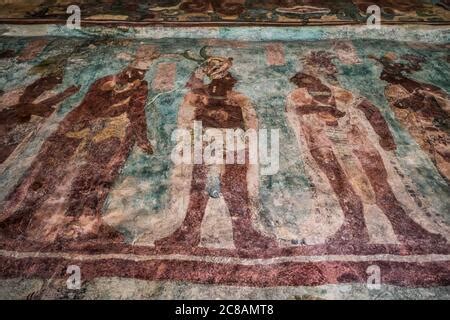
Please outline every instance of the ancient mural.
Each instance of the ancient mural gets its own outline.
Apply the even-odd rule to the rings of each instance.
[[[168,0],[146,1],[82,0],[75,1],[61,0],[42,0],[30,2],[23,0],[0,0],[0,18],[6,21],[14,19],[24,22],[30,21],[39,22],[39,20],[65,21],[67,17],[66,9],[70,5],[77,4],[81,9],[84,22],[90,24],[105,21],[124,23],[141,22],[141,23],[196,24],[212,23],[217,24],[292,24],[296,25],[319,24],[346,24],[353,23],[360,24],[366,21],[366,10],[371,5],[377,5],[382,8],[381,15],[385,23],[441,23],[450,20],[448,0],[416,0],[412,1],[376,0],[372,1],[356,0],[211,0]]]
[[[261,287],[287,287],[366,283],[368,266],[379,265],[383,283],[406,288],[448,286],[450,281],[449,242],[450,187],[448,183],[449,115],[448,45],[364,40],[300,42],[252,42],[203,39],[136,40],[103,38],[84,39],[3,37],[0,43],[0,99],[2,155],[0,178],[0,276],[3,280],[37,278],[64,278],[67,265],[80,265],[86,282],[105,277],[161,281],[185,281],[198,284]],[[204,129],[280,129],[279,170],[266,176],[256,164],[174,164],[170,156],[177,143],[171,137],[175,129],[193,130],[195,121],[201,121]]]

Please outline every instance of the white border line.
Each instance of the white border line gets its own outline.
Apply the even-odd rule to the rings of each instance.
[[[0,256],[17,259],[36,258],[61,258],[69,260],[86,261],[94,261],[115,259],[138,262],[146,261],[163,260],[188,261],[224,264],[255,265],[266,265],[286,263],[292,262],[297,263],[320,262],[369,262],[378,261],[395,262],[418,263],[445,262],[449,262],[449,270],[450,268],[450,255],[437,254],[419,255],[409,255],[405,256],[388,254],[364,255],[336,255],[279,257],[271,258],[249,258],[202,256],[185,255],[179,254],[157,255],[116,254],[84,254],[61,252],[25,252],[0,250]]]

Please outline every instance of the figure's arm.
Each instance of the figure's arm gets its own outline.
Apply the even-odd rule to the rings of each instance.
[[[382,148],[388,151],[396,149],[396,145],[394,139],[385,119],[384,118],[378,108],[365,98],[363,101],[358,104],[357,108],[362,111],[374,130],[378,135],[380,144]]]
[[[343,112],[332,106],[322,105],[312,104],[314,105],[304,105],[298,108],[297,109],[297,114],[302,115],[312,114],[317,113],[328,113],[332,115],[337,118],[341,118],[341,117],[345,116],[345,112]]]
[[[250,100],[243,95],[234,93],[232,93],[231,98],[237,105],[241,107],[242,112],[246,130],[251,129],[258,130],[259,128],[257,114],[255,109]]]
[[[20,98],[20,103],[31,103],[45,92],[53,89],[63,81],[61,75],[51,75],[49,76],[40,78],[35,81],[31,84],[27,86]]]
[[[31,108],[31,114],[38,116],[44,117],[48,117],[50,114],[54,112],[55,108],[56,104],[57,105],[70,96],[74,94],[79,91],[79,87],[73,86],[71,86],[63,92],[56,95],[47,99],[42,101],[42,102],[35,104],[33,108]]]
[[[136,142],[139,147],[145,152],[149,154],[153,154],[153,149],[148,139],[147,132],[147,124],[145,111],[145,107],[148,91],[148,86],[146,81],[143,81],[141,85],[136,89],[136,93],[132,96],[129,103],[129,107],[128,116],[131,122],[131,125]]]
[[[290,106],[288,112],[292,112],[292,111],[301,116],[310,114],[319,113],[329,113],[337,118],[345,116],[345,112],[339,111],[334,105],[334,99],[331,105],[325,105],[320,103],[313,98],[306,89],[302,88],[303,89],[297,89],[290,95],[289,100],[290,101],[289,106]]]
[[[186,86],[187,87],[193,90],[200,89],[204,87],[204,79],[205,75],[203,70],[204,69],[200,67],[193,73],[188,82]]]
[[[196,105],[205,103],[201,101],[202,96],[196,94],[191,92],[186,94],[178,112],[177,123],[177,127],[181,129],[185,129],[192,130],[195,119]]]
[[[41,104],[51,107],[60,103],[67,98],[71,96],[79,91],[80,87],[75,86],[71,86],[62,92],[54,96],[42,101]]]

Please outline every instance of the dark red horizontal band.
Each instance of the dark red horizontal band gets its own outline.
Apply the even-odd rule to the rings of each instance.
[[[157,260],[136,262],[116,259],[109,259],[83,262],[49,258],[32,258],[20,259],[0,257],[0,278],[7,278],[20,277],[67,278],[66,272],[67,266],[74,264],[80,266],[83,281],[90,280],[99,277],[122,277],[149,280],[171,280],[188,281],[198,283],[265,287],[274,286],[314,286],[326,284],[357,283],[366,283],[369,276],[366,272],[369,265],[376,265],[380,267],[381,284],[414,287],[445,286],[450,285],[450,262],[411,263],[378,261],[364,262],[318,262],[296,263],[292,262],[267,265],[255,265],[221,264],[206,262],[166,260]]]

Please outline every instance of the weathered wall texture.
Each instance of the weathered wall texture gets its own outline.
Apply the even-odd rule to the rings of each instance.
[[[120,285],[121,281],[136,281],[133,286],[154,292],[156,285],[177,297],[201,297],[202,287],[215,286],[219,297],[232,285],[248,298],[250,287],[266,287],[267,297],[287,297],[273,287],[291,287],[289,298],[305,294],[305,289],[320,286],[323,297],[335,297],[333,285],[365,285],[368,265],[380,266],[382,283],[396,297],[416,287],[435,288],[442,298],[450,281],[450,232],[449,65],[448,44],[370,40],[297,42],[251,42],[204,39],[196,40],[69,39],[60,37],[24,38],[2,37],[0,43],[0,271],[3,289],[21,282],[24,289],[10,294],[21,298],[33,292],[44,297],[49,281],[65,279],[67,265],[80,265],[85,288],[76,297],[97,297],[109,289],[111,297],[150,297],[137,289],[128,296],[113,295],[131,283]],[[195,119],[210,128],[263,128],[280,130],[280,169],[273,175],[261,175],[258,166],[246,164],[217,166],[173,164],[169,157],[176,143],[170,139],[174,128],[190,128]],[[211,198],[209,189],[217,177],[221,194]],[[177,287],[177,281],[187,281],[191,289]],[[46,297],[65,297],[63,293],[53,292]],[[154,293],[153,297],[170,297]]]

